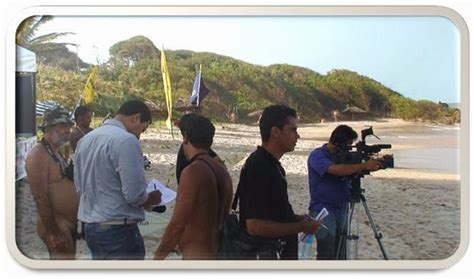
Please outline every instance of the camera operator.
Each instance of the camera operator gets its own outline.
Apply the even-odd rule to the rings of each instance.
[[[338,244],[339,237],[342,232],[346,209],[351,187],[349,176],[357,174],[363,171],[375,171],[381,169],[383,166],[381,162],[376,160],[369,160],[363,163],[349,164],[336,164],[333,159],[339,153],[345,150],[348,150],[358,136],[356,132],[350,127],[346,125],[340,125],[332,132],[329,142],[311,152],[308,159],[309,186],[311,199],[309,209],[312,215],[315,216],[325,207],[330,213],[323,221],[324,226],[316,233],[317,242],[317,260],[335,260]]]

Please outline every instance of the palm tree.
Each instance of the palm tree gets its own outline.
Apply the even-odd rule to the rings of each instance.
[[[21,22],[17,29],[16,36],[16,44],[29,49],[39,54],[50,51],[59,50],[64,49],[66,45],[76,45],[71,43],[60,43],[54,42],[57,38],[74,33],[68,32],[55,33],[51,33],[39,36],[36,36],[36,33],[41,25],[53,19],[53,16],[33,16],[28,18],[27,18]]]
[[[66,35],[75,34],[71,32],[56,32],[38,36],[36,34],[40,26],[53,19],[53,16],[32,16],[21,22],[17,29],[16,36],[16,44],[31,50],[37,54],[37,62],[49,65],[58,66],[66,70],[77,70],[88,67],[90,65],[81,60],[76,54],[67,48],[67,45],[73,46],[77,46],[76,44],[65,42],[67,43],[59,43],[54,40]]]

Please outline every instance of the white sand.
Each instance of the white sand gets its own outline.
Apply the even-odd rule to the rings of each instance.
[[[362,187],[366,189],[367,203],[374,219],[383,234],[383,242],[390,259],[399,260],[434,260],[447,258],[455,252],[460,242],[460,174],[435,173],[418,169],[402,168],[380,170],[362,179]],[[309,200],[306,163],[307,157],[311,150],[326,142],[336,123],[301,125],[299,132],[301,137],[294,152],[284,155],[281,161],[287,173],[290,200],[296,213],[301,214],[306,212]],[[242,165],[247,157],[261,141],[257,126],[226,124],[216,124],[217,131],[213,146],[214,150],[225,160],[232,177],[235,190]],[[144,152],[152,162],[152,169],[146,173],[149,179],[156,178],[176,189],[175,170],[175,161],[181,138],[177,130],[173,141],[169,132],[162,129],[149,129],[142,137],[141,141]],[[17,187],[16,211],[17,229],[17,242],[21,250],[30,258],[47,259],[46,248],[36,234],[36,211],[28,184],[22,184]],[[147,214],[147,220],[140,227],[145,240],[148,260],[153,256],[173,209],[172,204],[164,214]],[[359,259],[383,259],[379,247],[364,214],[360,214],[359,229]],[[372,125],[377,135],[409,129],[418,129],[421,124],[410,123],[399,120],[387,120],[374,122],[346,122],[358,132],[367,125]],[[416,141],[394,145],[390,151],[418,148],[429,143]],[[90,258],[88,248],[83,241],[78,241],[78,258]],[[437,142],[440,147],[447,145],[453,146],[452,142]],[[180,258],[175,253],[169,258]]]

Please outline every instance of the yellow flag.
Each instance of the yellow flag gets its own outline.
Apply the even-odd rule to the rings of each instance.
[[[166,125],[171,131],[172,127],[172,123],[171,121],[172,113],[172,95],[171,84],[165,54],[164,49],[162,49],[161,52],[161,68],[163,80],[165,96],[167,109],[168,113],[168,117],[166,121]]]
[[[95,87],[94,85],[96,80],[98,67],[94,67],[91,73],[88,78],[88,79],[84,88],[84,92],[83,93],[85,104],[88,104],[93,102],[95,98]]]

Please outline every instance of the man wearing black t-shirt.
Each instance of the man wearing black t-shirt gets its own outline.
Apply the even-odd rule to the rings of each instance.
[[[262,146],[258,146],[256,151],[249,156],[241,172],[239,184],[240,200],[240,221],[242,225],[250,235],[272,239],[279,239],[285,242],[281,255],[274,254],[256,255],[256,259],[277,259],[298,260],[298,245],[297,234],[301,232],[315,234],[321,224],[303,215],[295,215],[289,202],[285,172],[279,161],[284,154],[294,150],[299,135],[297,131],[297,120],[296,111],[284,105],[275,105],[266,107],[259,121],[260,130],[262,141]]]

